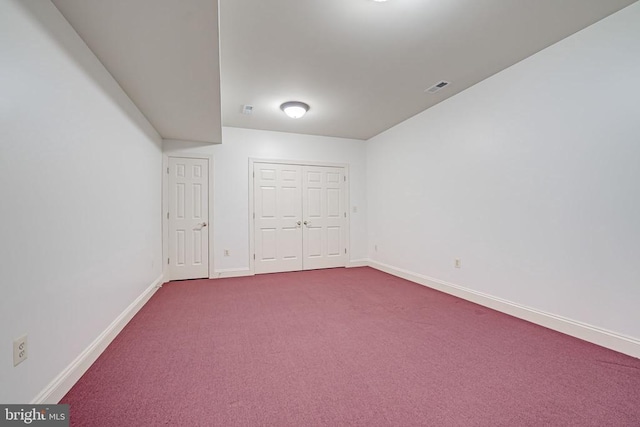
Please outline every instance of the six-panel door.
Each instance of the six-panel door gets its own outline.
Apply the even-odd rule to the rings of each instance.
[[[346,265],[346,237],[345,233],[346,213],[344,201],[344,175],[343,168],[312,166],[302,166],[303,180],[303,221],[304,229],[302,242],[303,246],[303,270],[338,267]]]
[[[168,221],[169,235],[169,271],[171,280],[179,280],[209,277],[208,204],[208,159],[202,159],[169,157],[169,217]]]
[[[255,218],[254,222],[255,250],[255,273],[261,273],[296,271],[302,269],[302,236],[301,171],[299,166],[276,164],[266,164],[256,163],[254,169],[254,202]]]

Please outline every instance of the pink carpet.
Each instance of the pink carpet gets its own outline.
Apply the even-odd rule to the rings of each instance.
[[[371,426],[640,426],[640,361],[368,268],[358,268],[275,274],[243,278],[166,283],[137,315],[61,402],[71,405],[72,426],[340,426],[348,425]]]

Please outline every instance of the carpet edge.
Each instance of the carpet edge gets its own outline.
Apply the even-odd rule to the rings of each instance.
[[[164,273],[157,277],[105,330],[59,374],[29,403],[32,404],[57,404],[81,377],[91,366],[133,317],[146,303],[161,286],[164,282]]]
[[[229,269],[218,269],[213,272],[211,279],[229,278],[238,277],[246,277],[256,275],[248,268],[231,268]]]
[[[213,272],[211,279],[231,278],[236,277],[246,277],[253,276],[256,274],[249,268],[231,268],[227,269],[218,269]],[[345,266],[345,268],[349,268],[364,267],[369,266],[370,259],[366,258],[360,258],[362,259],[349,260]]]
[[[528,307],[513,302],[447,282],[375,261],[369,259],[369,267],[392,275],[463,299],[530,322],[556,331],[640,359],[640,340],[564,317]]]

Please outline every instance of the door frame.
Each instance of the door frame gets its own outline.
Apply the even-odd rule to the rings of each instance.
[[[249,207],[249,256],[250,274],[255,276],[255,241],[254,232],[255,224],[253,216],[255,212],[254,205],[254,181],[253,176],[255,163],[266,163],[305,166],[335,167],[340,168],[344,168],[345,183],[344,190],[344,204],[346,213],[345,222],[345,247],[347,251],[347,259],[344,267],[348,266],[351,258],[350,243],[350,226],[351,214],[349,188],[350,187],[349,164],[343,163],[336,163],[316,161],[291,160],[283,159],[255,158],[249,158],[248,171],[249,195],[248,199]]]
[[[169,194],[168,190],[169,178],[168,170],[169,164],[169,158],[181,158],[204,159],[208,160],[208,217],[207,221],[208,227],[208,278],[214,278],[214,244],[213,240],[214,232],[214,159],[212,155],[182,151],[174,151],[167,153],[163,153],[162,174],[162,252],[163,277],[166,282],[171,280],[168,263],[163,260],[169,259],[169,236],[168,221],[167,217],[169,212]]]

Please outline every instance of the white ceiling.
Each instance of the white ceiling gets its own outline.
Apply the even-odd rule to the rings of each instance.
[[[367,139],[630,4],[636,0],[390,0],[384,4],[366,0],[220,0],[220,37],[218,42],[217,0],[52,0],[59,9],[164,138],[220,142],[221,125],[299,133]],[[279,110],[280,103],[293,100],[309,103],[310,111],[303,119],[291,120]],[[426,94],[424,90],[442,79],[453,83],[436,94]],[[255,107],[251,116],[241,114],[243,103]]]
[[[221,142],[220,71],[219,64],[218,7],[217,0],[52,0],[56,6],[163,138],[210,142]]]

